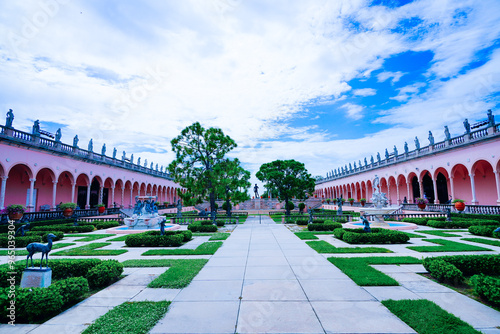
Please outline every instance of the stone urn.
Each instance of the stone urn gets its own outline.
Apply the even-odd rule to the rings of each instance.
[[[455,202],[454,205],[457,211],[461,212],[464,211],[465,207],[465,203],[463,202]]]
[[[10,213],[8,214],[9,220],[15,220],[15,221],[19,220],[23,217],[23,213]]]
[[[98,206],[98,211],[100,214],[104,213],[106,208],[104,206],[100,206],[99,208]]]
[[[74,211],[73,209],[69,208],[65,209],[63,211],[63,216],[68,218],[72,216]]]
[[[419,209],[424,210],[426,208],[426,204],[417,204]]]

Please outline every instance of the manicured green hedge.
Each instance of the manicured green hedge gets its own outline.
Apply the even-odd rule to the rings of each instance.
[[[93,225],[83,225],[73,226],[72,224],[66,224],[68,225],[63,225],[41,226],[36,226],[30,229],[32,231],[60,231],[66,233],[74,233],[91,232],[95,230],[95,226]]]
[[[193,232],[216,232],[217,230],[217,226],[212,224],[211,220],[209,225],[202,225],[207,221],[196,221],[188,225],[188,229]]]
[[[471,282],[477,294],[484,298],[493,304],[500,305],[500,278],[496,277],[486,276],[481,274],[479,275],[475,275],[471,277]]]
[[[63,219],[59,219],[57,220],[52,220],[42,221],[30,222],[30,227],[32,228],[36,226],[44,226],[51,225],[64,224],[68,224],[68,220]],[[7,233],[8,231],[9,224],[3,224],[5,225],[0,225],[0,233]],[[21,226],[27,224],[24,222],[22,223],[17,223],[13,224],[16,231]]]
[[[500,215],[494,215],[480,214],[476,214],[456,213],[451,213],[452,220],[453,219],[457,218],[460,219],[489,220],[495,220],[500,223]]]
[[[160,231],[149,231],[137,234],[128,235],[125,241],[125,244],[130,247],[177,247],[188,241],[192,239],[192,231],[186,230],[188,231],[166,231],[162,237]]]
[[[40,243],[42,240],[41,236],[37,235],[31,235],[22,237],[20,236],[14,238],[13,235],[10,238],[10,240],[8,236],[0,236],[0,247],[3,248],[8,248],[9,244],[9,240],[13,246],[13,242],[15,242],[15,247],[17,248],[22,247],[26,247],[29,243],[36,242]]]
[[[493,232],[495,229],[499,227],[500,226],[470,226],[468,230],[471,234],[482,236],[490,237],[494,237]]]
[[[428,261],[426,269],[431,273],[431,275],[441,282],[445,282],[457,285],[461,284],[464,280],[463,274],[457,267],[452,264],[441,259],[436,259],[432,261]]]
[[[436,228],[445,228],[449,229],[458,228],[467,228],[471,226],[488,226],[493,225],[498,226],[498,222],[495,220],[476,220],[472,219],[466,220],[459,220],[455,219],[451,222],[443,221],[429,220],[427,223],[428,226]]]
[[[11,313],[7,309],[10,305],[10,300],[7,294],[15,292],[15,323],[31,323],[46,319],[60,313],[64,307],[72,304],[78,300],[89,291],[89,286],[86,278],[80,277],[73,277],[55,282],[46,288],[22,288],[16,287],[14,291],[10,290],[10,287],[0,288],[0,307],[2,324],[12,320],[7,315]]]
[[[337,238],[341,239],[346,242],[352,244],[395,244],[406,243],[411,238],[403,232],[379,228],[372,228],[370,233],[366,233],[361,229],[335,229],[334,234]]]
[[[325,223],[317,224],[319,223],[315,223],[311,224],[308,224],[308,230],[311,231],[334,231],[335,229],[342,228],[342,225],[338,223]]]
[[[106,229],[114,227],[120,226],[120,223],[116,221],[99,222],[97,221],[96,220],[95,225],[96,229],[100,230],[101,229]]]
[[[412,223],[419,225],[426,226],[428,221],[431,220],[439,221],[443,221],[447,218],[445,217],[423,217],[421,218],[405,218],[401,221],[405,222]]]
[[[93,288],[97,288],[104,287],[110,284],[118,279],[123,272],[123,265],[116,260],[106,260],[94,267],[89,270],[86,276],[89,286]]]

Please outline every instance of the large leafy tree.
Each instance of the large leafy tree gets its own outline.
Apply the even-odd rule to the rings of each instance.
[[[211,211],[215,216],[215,202],[218,180],[218,175],[214,169],[216,165],[224,161],[224,158],[227,153],[237,146],[236,142],[228,136],[224,134],[222,130],[217,128],[213,128],[205,129],[197,122],[182,130],[181,134],[177,137],[171,140],[172,149],[176,155],[176,159],[169,164],[168,169],[175,181],[188,190],[183,194],[178,195],[185,201],[192,204],[201,203],[209,196]]]
[[[289,204],[289,200],[294,197],[305,199],[307,195],[314,192],[315,185],[315,181],[307,171],[304,164],[295,160],[275,160],[275,161],[261,165],[260,170],[256,173],[256,177],[260,180],[267,183],[277,190],[278,194],[278,199],[285,202],[286,215],[290,215]]]
[[[249,181],[251,173],[240,166],[240,162],[237,158],[233,160],[227,159],[222,161],[214,166],[214,171],[218,179],[217,186],[217,194],[219,198],[224,198],[226,202],[226,212],[228,216],[231,216],[231,206],[230,202],[237,204],[250,198],[249,197],[247,190],[251,185]]]

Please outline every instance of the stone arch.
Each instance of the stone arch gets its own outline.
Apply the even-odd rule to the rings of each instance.
[[[434,203],[435,199],[434,186],[434,182],[432,174],[426,169],[420,173],[420,183],[421,193],[423,189],[423,192],[422,197],[424,197],[428,199],[429,203]]]
[[[419,179],[416,173],[415,172],[411,172],[408,176],[407,181],[410,185],[409,186],[410,194],[409,203],[414,203],[416,198],[417,198],[421,197],[419,181]]]
[[[35,211],[41,211],[41,205],[48,205],[55,210],[55,198],[52,197],[57,192],[56,187],[57,185],[56,180],[56,175],[50,168],[44,167],[39,170],[36,175],[35,188],[35,195],[33,203]]]
[[[409,198],[407,183],[406,178],[403,174],[399,174],[396,180],[397,190],[399,194],[398,200],[398,204],[400,204],[404,203],[406,198],[406,203],[410,203]]]
[[[472,195],[470,178],[469,171],[465,165],[461,164],[457,164],[453,166],[451,174],[451,183],[453,184],[452,189],[452,195],[453,199],[464,199],[467,203],[472,204]]]
[[[124,205],[125,194],[124,189],[124,184],[123,180],[119,178],[115,182],[112,199],[111,204],[114,207],[123,207]]]
[[[88,203],[90,192],[90,178],[87,174],[83,173],[82,173],[77,176],[76,181],[76,192],[77,190],[76,198],[76,202],[78,206],[80,209],[84,209],[88,207]]]
[[[389,201],[390,204],[399,203],[400,201],[400,199],[398,197],[398,193],[396,179],[394,176],[390,176],[388,179],[388,190],[387,197]]]
[[[100,176],[96,175],[92,179],[90,190],[90,197],[89,204],[90,208],[94,208],[95,207],[103,201],[104,183],[104,182]]]
[[[34,180],[34,175],[32,169],[28,165],[20,163],[12,166],[7,170],[6,174],[8,177],[6,183],[5,201],[4,206],[6,207],[12,204],[20,204],[28,207],[29,203],[31,180]]]
[[[473,165],[471,169],[474,178],[474,182],[476,198],[476,203],[472,204],[491,205],[495,205],[497,195],[496,182],[493,167],[488,161],[484,160],[477,160]]]
[[[56,204],[63,202],[75,202],[75,180],[74,176],[71,172],[67,171],[62,171],[57,178]]]
[[[437,203],[444,204],[450,202],[450,196],[449,191],[450,187],[449,182],[449,175],[447,170],[442,167],[438,167],[434,173],[434,178],[436,186],[435,192],[437,195]]]

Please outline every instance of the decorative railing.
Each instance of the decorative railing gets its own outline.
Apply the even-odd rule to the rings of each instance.
[[[439,217],[443,217],[447,215],[444,213],[410,213],[412,214],[406,213],[397,213],[395,214],[384,214],[383,216],[385,220],[389,220],[391,219],[399,221],[403,220],[405,218],[420,218]],[[369,217],[374,216],[373,214],[368,214],[365,216]]]
[[[446,212],[447,209],[450,209],[450,211],[456,213],[460,213],[455,208],[455,206],[450,204],[427,204],[425,209],[418,208],[417,204],[403,204],[403,210],[421,211],[430,212]],[[480,214],[491,214],[500,215],[500,206],[482,205],[466,205],[463,213]]]
[[[9,128],[0,125],[1,129],[0,136],[0,140],[7,140],[26,145],[39,148],[50,151],[61,152],[87,160],[97,162],[138,172],[164,178],[169,180],[173,180],[169,173],[131,163],[127,161],[114,158],[94,152],[86,150],[50,139],[17,130],[13,128]]]
[[[29,222],[45,220],[50,220],[63,219],[67,218],[63,215],[63,211],[39,211],[37,212],[24,212],[22,220],[24,222]],[[71,218],[73,219],[83,217],[99,216],[99,213],[97,209],[85,209],[83,210],[74,210],[73,216]],[[119,208],[108,208],[104,214],[108,215],[115,214],[119,214]],[[2,215],[0,221],[3,222],[9,221],[7,215]],[[110,220],[117,220],[114,218]]]
[[[103,222],[116,221],[120,223],[121,224],[123,224],[124,220],[124,219],[120,217],[116,218],[91,218],[87,217],[85,218],[77,218],[77,222]]]

